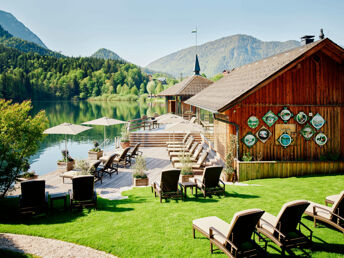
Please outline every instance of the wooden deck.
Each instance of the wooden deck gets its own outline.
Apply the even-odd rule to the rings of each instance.
[[[121,196],[121,192],[132,188],[133,186],[132,171],[133,173],[133,165],[129,168],[119,168],[119,174],[113,174],[111,179],[109,175],[104,175],[102,184],[98,181],[95,186],[97,192],[100,197],[112,200],[115,199],[122,199],[126,197]],[[160,179],[161,171],[165,169],[172,168],[167,151],[165,147],[159,147],[161,148],[154,147],[156,148],[140,148],[141,151],[143,151],[143,155],[146,159],[147,174],[150,182],[159,181]],[[61,177],[59,176],[61,172],[55,171],[39,177],[39,179],[42,179],[46,181],[46,189],[49,193],[68,192],[69,189],[71,189],[71,180],[66,178],[64,184]],[[15,186],[16,189],[9,194],[11,195],[16,195],[20,194],[20,183]]]

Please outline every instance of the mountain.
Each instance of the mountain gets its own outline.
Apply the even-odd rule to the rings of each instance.
[[[226,37],[214,41],[208,42],[197,47],[198,55],[201,69],[201,73],[205,73],[209,77],[219,73],[226,69],[231,69],[235,67],[241,66],[278,53],[300,46],[300,42],[292,40],[284,42],[273,41],[265,42],[248,35],[243,35],[240,34]],[[183,76],[190,75],[193,73],[195,58],[195,47],[190,47],[168,55],[150,63],[146,67],[150,69],[166,72],[179,77],[181,72]]]
[[[45,44],[42,42],[40,38],[27,28],[24,24],[19,21],[10,13],[3,11],[0,10],[0,25],[7,31],[11,34],[16,37],[27,41],[32,42],[40,46],[40,47],[47,48]]]
[[[98,50],[93,54],[92,53],[91,57],[104,59],[107,60],[107,59],[116,60],[125,61],[119,55],[112,51],[104,48],[102,48]]]
[[[42,55],[46,56],[63,57],[63,55],[59,53],[50,50],[46,48],[44,48],[40,46],[35,43],[31,42],[15,37],[7,31],[3,29],[1,25],[0,26],[0,44],[6,47],[14,48],[23,52],[33,52]]]

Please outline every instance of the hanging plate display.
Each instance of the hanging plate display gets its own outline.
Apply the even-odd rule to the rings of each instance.
[[[300,132],[303,137],[307,140],[310,140],[315,133],[315,131],[313,127],[308,124],[306,124],[301,130]]]
[[[325,120],[318,112],[311,120],[310,122],[314,127],[315,128],[318,130],[324,125],[326,121]]]
[[[257,127],[258,127],[259,123],[259,119],[255,116],[252,116],[248,118],[247,123],[249,127],[253,129]]]
[[[314,137],[316,143],[320,146],[322,146],[326,144],[328,139],[326,135],[323,133],[318,133],[315,137],[315,139]]]
[[[278,115],[283,121],[283,122],[287,123],[288,120],[293,117],[293,115],[291,111],[287,109],[289,108],[285,107],[284,108]]]
[[[248,133],[241,139],[244,144],[248,147],[250,148],[257,142],[257,138],[250,132]]]
[[[264,143],[269,139],[272,134],[266,127],[262,126],[256,134],[256,136],[260,141]]]
[[[278,118],[271,110],[267,112],[262,119],[270,128],[278,119]]]
[[[285,132],[286,133],[284,133],[278,138],[278,142],[285,148],[289,146],[293,141],[293,139],[289,134]]]
[[[309,117],[305,114],[307,113],[305,113],[301,111],[302,112],[300,112],[293,118],[300,124],[305,124],[307,122],[308,118]]]

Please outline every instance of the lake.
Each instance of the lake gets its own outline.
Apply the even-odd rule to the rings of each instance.
[[[55,126],[65,122],[76,124],[80,124],[84,122],[103,117],[108,117],[126,121],[141,117],[144,115],[151,116],[155,113],[161,114],[165,113],[165,104],[157,102],[156,103],[140,102],[97,102],[79,101],[75,102],[69,101],[32,101],[33,106],[32,115],[36,114],[41,110],[45,110],[49,121],[49,127]],[[61,151],[65,149],[65,135],[46,135],[42,141],[39,149],[36,154],[30,158],[30,167],[29,171],[35,171],[39,176],[57,170],[57,160],[62,158]],[[104,126],[91,126],[94,128],[74,136],[68,134],[67,148],[73,159],[85,159],[88,155],[88,150],[92,149],[93,145],[93,141],[103,142],[104,138]],[[119,136],[123,125],[105,126],[106,136],[109,140],[103,149],[108,150],[114,147],[114,137]]]

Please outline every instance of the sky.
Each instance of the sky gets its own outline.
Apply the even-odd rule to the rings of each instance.
[[[57,0],[0,0],[0,9],[11,13],[39,37],[51,50],[60,51],[67,56],[89,56],[100,48],[106,48],[115,52],[127,61],[143,66],[159,58],[187,47],[195,46],[195,34],[190,33],[197,25],[198,33],[198,44],[204,43],[235,34],[247,34],[264,41],[275,41],[298,40],[304,35],[314,35],[318,37],[320,28],[324,28],[324,34],[338,44],[344,46],[344,0],[338,0],[255,0],[172,0]]]

